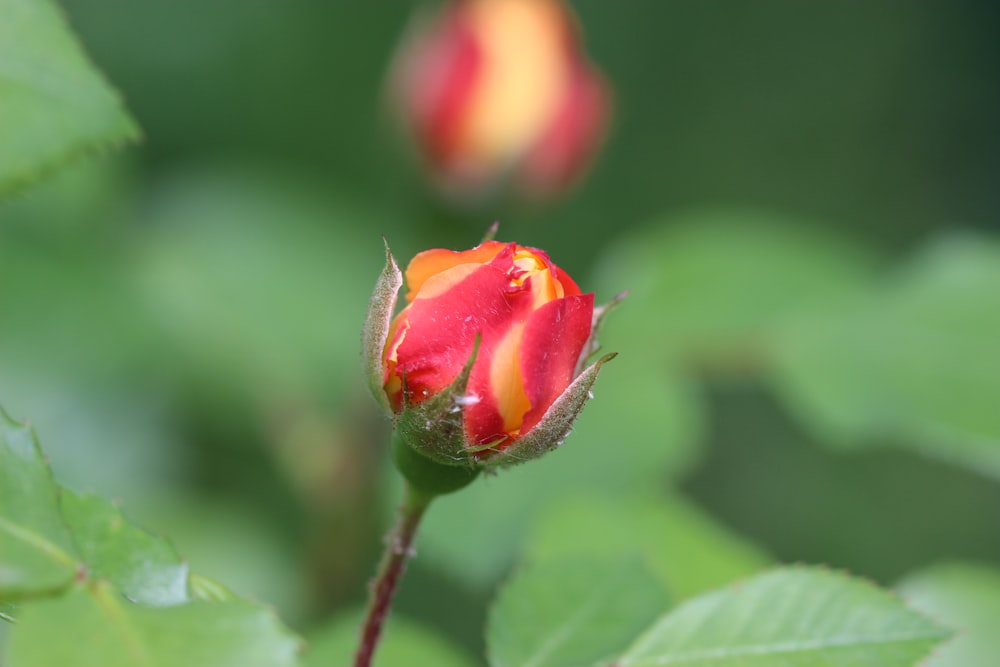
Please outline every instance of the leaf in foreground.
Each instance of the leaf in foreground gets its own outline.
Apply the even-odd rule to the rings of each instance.
[[[128,602],[105,581],[75,588],[59,598],[35,601],[22,606],[18,623],[10,637],[6,664],[10,667],[198,667],[282,667],[294,665],[298,642],[268,610],[244,601],[217,603],[198,601],[171,607],[151,608]]]
[[[0,196],[30,182],[46,172],[85,152],[96,150],[138,138],[139,130],[125,110],[118,95],[94,67],[69,29],[59,7],[51,0],[3,0],[0,4],[0,144]]]
[[[0,600],[19,597],[28,594],[55,590],[69,584],[79,567],[72,540],[59,512],[57,490],[33,432],[29,427],[13,421],[0,408]]]
[[[638,558],[586,559],[577,558],[549,562],[522,570],[503,588],[491,612],[486,631],[490,664],[496,667],[581,667],[607,665],[668,606],[667,596],[656,577]]]
[[[823,569],[799,567],[774,570],[729,589],[700,596],[670,612],[636,642],[615,665],[619,667],[766,667],[910,667],[929,654],[932,648],[952,633],[905,606],[901,600],[869,583]]]
[[[130,600],[151,605],[163,606],[181,603],[188,600],[187,583],[188,569],[168,542],[128,523],[118,508],[108,500],[93,495],[78,495],[63,488],[61,499],[63,513],[87,565],[89,577],[110,579]]]

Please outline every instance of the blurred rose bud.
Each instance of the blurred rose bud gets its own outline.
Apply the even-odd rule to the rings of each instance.
[[[583,362],[596,348],[595,335],[598,324],[592,294],[582,294],[577,284],[540,250],[488,240],[477,247],[463,252],[435,249],[419,253],[406,268],[407,306],[394,318],[390,318],[401,279],[391,255],[373,298],[364,337],[370,384],[376,397],[391,414],[404,442],[429,458],[448,465],[485,466],[507,465],[534,458],[560,445],[586,401],[602,364],[614,355],[607,355],[584,370]]]
[[[603,137],[611,99],[603,78],[583,54],[575,18],[568,6],[557,0],[458,0],[445,4],[435,16],[417,15],[395,59],[390,78],[391,98],[441,187],[452,194],[475,195],[489,191],[510,178],[521,192],[536,196],[555,195],[567,187],[582,173]]]

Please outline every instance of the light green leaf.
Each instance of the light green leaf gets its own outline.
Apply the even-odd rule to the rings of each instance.
[[[569,558],[526,568],[519,572],[502,589],[489,616],[486,633],[490,663],[493,667],[584,667],[610,664],[642,629],[668,606],[668,598],[656,578],[638,558],[618,558],[607,560]]]
[[[139,130],[125,110],[119,97],[90,62],[68,27],[60,9],[53,0],[1,0],[0,5],[0,145],[0,196],[32,181],[44,173],[85,152],[98,150],[138,138]]]
[[[1000,244],[996,240],[972,236],[941,239],[908,264],[884,289],[852,306],[790,324],[774,342],[775,374],[773,380],[779,392],[805,422],[828,441],[853,445],[886,442],[913,447],[944,460],[960,463],[984,473],[1000,477],[1000,344]]]
[[[928,655],[933,647],[951,634],[920,614],[907,608],[899,599],[867,582],[825,570],[803,567],[779,569],[756,577],[735,587],[694,598],[666,615],[636,641],[615,664],[619,667],[773,667],[910,667]]]
[[[476,663],[460,649],[436,633],[412,620],[393,613],[384,626],[382,638],[374,656],[374,667],[473,667]],[[308,649],[303,657],[305,667],[346,667],[352,664],[357,647],[362,619],[361,612],[338,617],[328,624],[308,636]]]
[[[608,556],[640,553],[676,602],[732,582],[762,569],[771,560],[758,549],[728,530],[694,505],[678,497],[636,497],[632,498],[598,497],[588,494],[563,498],[544,509],[534,524],[526,543],[526,558],[529,562],[552,561],[558,562],[575,554]]]
[[[61,597],[30,602],[21,607],[19,621],[10,633],[6,664],[10,667],[252,667],[280,667],[294,665],[298,642],[268,610],[244,601],[217,603],[197,601],[175,606],[155,608],[129,603],[106,582],[98,582],[76,587]]]
[[[77,573],[79,562],[70,534],[60,515],[56,487],[33,432],[28,426],[15,422],[0,408],[0,600],[15,598],[34,593],[55,591],[69,584]]]
[[[638,231],[609,251],[599,270],[598,290],[611,294],[628,288],[629,298],[608,321],[608,336],[616,330],[633,343],[647,365],[664,372],[668,360],[682,359],[687,366],[695,362],[705,369],[738,372],[756,368],[761,362],[762,345],[769,331],[787,317],[826,306],[858,291],[867,281],[872,260],[861,250],[807,222],[784,219],[777,215],[734,209],[719,209],[698,211],[657,221],[657,225]]]
[[[87,565],[89,578],[109,579],[129,600],[150,605],[162,606],[182,603],[188,600],[187,582],[188,568],[165,538],[154,536],[128,523],[119,509],[107,500],[91,495],[78,495],[63,488],[61,498],[63,515],[73,532],[74,539]]]
[[[932,617],[948,624],[958,630],[956,637],[938,650],[921,667],[995,667],[1000,650],[1000,569],[995,565],[960,563],[949,563],[929,567],[906,577],[897,587],[901,595],[916,608]]]

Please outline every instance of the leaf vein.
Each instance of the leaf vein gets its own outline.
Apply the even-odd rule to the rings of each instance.
[[[74,566],[78,563],[70,554],[53,542],[3,517],[0,517],[0,530],[7,532],[11,536],[36,548],[56,561],[63,564]]]
[[[597,591],[587,603],[578,608],[577,612],[570,616],[538,649],[521,667],[538,667],[543,664],[542,661],[553,653],[557,647],[565,642],[571,637],[573,632],[580,628],[585,621],[615,590],[622,573],[617,577],[609,579],[605,586]]]
[[[941,633],[922,632],[893,635],[865,636],[853,636],[829,639],[805,639],[764,644],[709,648],[677,653],[661,657],[625,658],[618,664],[624,667],[633,664],[664,666],[711,659],[763,655],[799,653],[833,648],[858,647],[914,641],[927,641],[941,639]]]

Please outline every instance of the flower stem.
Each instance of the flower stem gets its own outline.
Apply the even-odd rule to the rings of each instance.
[[[370,667],[373,655],[379,641],[384,621],[389,611],[392,599],[408,559],[412,554],[412,545],[419,522],[434,496],[423,493],[407,483],[403,502],[399,508],[397,523],[386,536],[384,554],[376,574],[371,583],[371,595],[361,634],[359,646],[355,658],[354,667]]]

